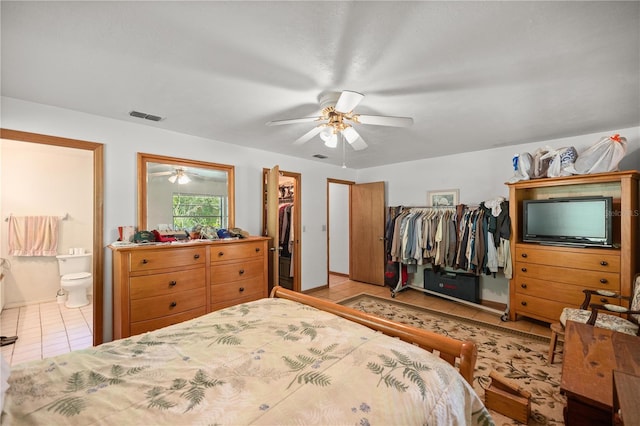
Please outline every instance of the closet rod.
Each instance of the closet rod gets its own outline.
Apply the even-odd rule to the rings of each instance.
[[[60,216],[60,220],[67,220],[70,214],[66,213],[62,216]],[[10,214],[6,217],[4,219],[5,222],[8,222],[9,220],[13,215],[12,213],[8,213]]]

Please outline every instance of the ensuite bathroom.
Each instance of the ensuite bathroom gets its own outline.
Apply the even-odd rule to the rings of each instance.
[[[90,347],[93,343],[93,221],[94,215],[93,156],[85,150],[12,140],[0,139],[0,146],[0,256],[0,328],[2,356],[12,365]]]

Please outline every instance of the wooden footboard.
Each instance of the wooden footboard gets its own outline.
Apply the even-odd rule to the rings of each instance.
[[[430,352],[437,351],[440,357],[459,369],[460,373],[469,384],[473,385],[473,376],[477,355],[477,348],[474,342],[462,341],[421,329],[382,318],[331,302],[276,286],[271,292],[270,297],[274,297],[286,299],[309,305],[321,310],[329,312],[386,334],[416,345]]]

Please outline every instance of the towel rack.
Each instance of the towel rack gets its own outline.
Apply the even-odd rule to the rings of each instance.
[[[69,214],[67,213],[66,213],[62,216],[60,216],[60,220],[67,220],[69,218]],[[6,222],[10,221],[8,220],[14,215],[11,213],[6,217],[5,216],[4,221]]]

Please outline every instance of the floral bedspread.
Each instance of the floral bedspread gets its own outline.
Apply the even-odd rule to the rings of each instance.
[[[314,424],[323,425],[355,424],[366,425],[450,425],[491,424],[491,418],[475,392],[451,366],[439,358],[416,347],[328,313],[285,299],[264,299],[222,310],[176,325],[76,352],[12,367],[1,424],[183,425],[187,424],[252,425]]]

